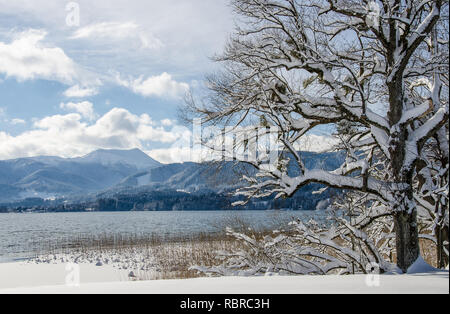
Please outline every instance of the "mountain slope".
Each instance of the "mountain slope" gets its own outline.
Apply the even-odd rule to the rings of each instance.
[[[251,166],[247,164],[237,164],[233,162],[221,162],[217,163],[205,163],[201,164],[193,163],[174,164],[166,165],[145,171],[138,172],[124,179],[116,186],[111,190],[116,192],[122,189],[143,188],[150,190],[164,189],[181,190],[191,192],[196,192],[202,190],[206,190],[218,192],[222,190],[238,186],[243,175],[251,176],[255,175],[255,169]],[[317,153],[303,152],[302,155],[304,159],[305,166],[309,169],[321,169],[332,170],[338,168],[345,156],[340,153]],[[292,175],[298,175],[294,169],[292,166]]]
[[[0,201],[7,202],[18,200],[31,196],[44,198],[80,195],[97,192],[114,186],[127,177],[140,171],[160,166],[160,164],[141,151],[136,149],[127,151],[109,150],[100,150],[79,158],[67,159],[56,157],[46,156],[0,161]]]
[[[117,164],[125,164],[134,166],[139,169],[148,169],[158,167],[162,165],[155,160],[150,157],[139,149],[134,149],[132,150],[98,150],[91,153],[83,157],[71,159],[76,162],[89,163],[97,163],[106,166]]]

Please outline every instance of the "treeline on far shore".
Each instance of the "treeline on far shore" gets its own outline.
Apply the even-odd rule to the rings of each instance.
[[[312,194],[312,190],[298,193],[293,198],[285,199],[276,199],[269,197],[262,199],[249,201],[247,205],[233,206],[233,202],[244,200],[227,193],[220,194],[216,193],[194,194],[176,191],[162,191],[148,192],[131,195],[129,194],[121,194],[105,197],[100,197],[94,200],[86,201],[69,201],[64,199],[46,200],[39,198],[28,198],[24,200],[8,204],[0,204],[0,213],[21,212],[74,212],[97,211],[197,211],[220,210],[255,210],[280,209],[303,210],[315,210],[319,202],[329,199],[333,195],[332,191],[321,194]]]

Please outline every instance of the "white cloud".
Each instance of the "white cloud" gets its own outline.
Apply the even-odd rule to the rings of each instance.
[[[165,126],[171,126],[175,123],[171,120],[169,119],[163,119],[161,122],[162,125]]]
[[[84,102],[75,103],[71,102],[67,103],[62,103],[60,104],[60,108],[68,111],[74,111],[80,113],[83,117],[93,121],[96,117],[92,103],[88,101],[82,101]]]
[[[137,94],[147,97],[157,96],[158,97],[164,97],[177,98],[181,97],[188,91],[189,87],[188,83],[178,82],[173,80],[171,75],[165,72],[158,76],[152,76],[145,79],[142,76],[136,79],[125,80],[121,79],[119,75],[115,76],[118,84],[128,88]]]
[[[98,94],[98,89],[93,87],[81,87],[78,84],[71,87],[64,92],[64,96],[70,98],[81,98],[93,96]]]
[[[164,47],[164,43],[158,38],[154,35],[150,33],[148,34],[142,33],[138,35],[141,42],[143,48],[154,49],[152,50],[160,49]]]
[[[0,159],[6,159],[44,155],[71,157],[81,156],[99,148],[110,149],[129,149],[138,147],[144,149],[149,142],[156,142],[169,144],[175,142],[182,135],[183,129],[174,127],[171,131],[166,131],[161,127],[155,127],[151,118],[148,114],[135,115],[122,108],[114,108],[94,122],[90,123],[83,121],[81,114],[77,113],[72,113],[65,115],[54,115],[35,121],[32,129],[15,136],[9,134],[5,132],[0,132]]]
[[[149,156],[158,161],[165,164],[177,163],[192,162],[198,161],[192,155],[192,151],[190,147],[170,147],[172,148],[154,149],[156,150],[145,151]]]
[[[329,151],[336,145],[338,144],[338,140],[330,135],[325,135],[307,134],[302,138],[300,142],[295,144],[295,149],[302,151],[314,152],[319,153]]]
[[[161,40],[154,36],[153,34],[144,32],[136,23],[132,22],[118,23],[120,22],[105,22],[94,24],[78,29],[70,39],[77,39],[90,38],[92,39],[107,38],[115,40],[121,40],[129,38],[131,39],[140,40],[142,48],[157,49],[161,48],[164,46]]]
[[[132,22],[125,23],[105,22],[103,23],[93,24],[79,29],[73,34],[72,39],[87,38],[105,37],[118,38],[123,38],[128,36],[132,33],[136,32],[138,25]]]
[[[35,79],[43,79],[60,81],[65,83],[72,82],[76,75],[76,65],[64,52],[61,48],[45,45],[43,41],[47,34],[45,31],[32,29],[21,33],[16,34],[12,42],[8,44],[0,41],[0,73],[4,73],[8,77],[14,77],[21,81]]]
[[[74,157],[83,155],[100,148],[109,149],[124,149],[139,148],[146,151],[152,157],[164,163],[173,163],[190,161],[211,160],[219,155],[205,148],[201,149],[191,149],[192,132],[187,128],[173,124],[170,131],[166,131],[163,126],[163,121],[153,121],[149,114],[136,115],[123,108],[114,108],[98,119],[94,121],[83,120],[83,116],[80,112],[82,107],[78,104],[68,105],[64,103],[63,107],[72,108],[77,112],[64,115],[55,115],[34,121],[32,129],[15,136],[0,131],[0,159],[6,159],[44,155],[49,155],[67,157]],[[320,152],[328,150],[336,143],[335,139],[328,135],[322,135],[308,134],[295,148],[304,151]],[[149,143],[160,143],[163,148],[153,149],[149,148]],[[89,102],[86,106],[88,112],[91,107]]]
[[[77,114],[73,113],[74,114],[62,115],[57,115],[46,117],[40,120],[34,121],[34,126],[39,129],[43,130],[60,131],[64,132],[76,129],[80,126],[81,115]]]
[[[16,125],[22,124],[26,124],[26,121],[22,119],[18,119],[16,118],[17,119],[12,119],[10,122],[11,124]]]

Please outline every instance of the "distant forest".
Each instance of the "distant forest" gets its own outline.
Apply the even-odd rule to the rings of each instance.
[[[337,192],[332,190],[319,194],[312,194],[321,186],[315,185],[311,185],[298,192],[294,197],[287,199],[274,199],[274,197],[269,197],[262,199],[252,199],[248,204],[240,206],[232,206],[233,203],[243,199],[233,196],[229,193],[188,193],[177,191],[161,191],[141,192],[136,194],[130,193],[121,193],[97,198],[91,201],[68,201],[64,199],[46,200],[39,198],[29,198],[18,202],[7,204],[0,204],[0,212],[4,213],[11,212],[58,212],[111,211],[191,211],[226,210],[261,210],[276,209],[303,210],[311,211],[316,209],[318,203],[324,200],[331,198]]]

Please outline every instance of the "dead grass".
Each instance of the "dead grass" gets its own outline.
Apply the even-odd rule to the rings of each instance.
[[[44,245],[38,255],[49,254],[70,254],[74,252],[85,255],[102,253],[127,254],[131,252],[143,252],[142,256],[148,257],[149,268],[134,271],[137,280],[160,280],[196,278],[206,276],[188,268],[195,265],[208,266],[217,265],[217,251],[233,251],[244,248],[242,244],[234,238],[226,235],[224,232],[206,234],[202,233],[185,237],[165,237],[153,234],[103,235],[95,237],[81,236],[70,239],[61,240]],[[421,254],[430,265],[437,266],[435,245],[431,241],[421,239]],[[250,235],[261,241],[267,235],[274,233],[270,230],[254,230],[244,223],[238,224],[234,223],[236,231]],[[395,254],[391,260],[395,263]]]
[[[181,279],[196,278],[205,276],[193,270],[189,270],[190,267],[196,265],[212,266],[217,263],[216,256],[216,251],[231,251],[241,246],[240,243],[233,239],[225,236],[225,238],[193,239],[189,241],[180,243],[176,242],[165,244],[155,249],[153,257],[156,265],[158,265],[158,271],[150,274],[144,274],[144,280]]]
[[[437,256],[437,247],[433,241],[425,239],[420,239],[420,242],[421,254],[425,261],[432,266],[437,268],[438,267]]]
[[[216,256],[218,251],[231,251],[241,247],[240,243],[233,238],[228,236],[224,232],[208,234],[201,233],[185,237],[164,237],[153,234],[149,235],[110,235],[104,234],[96,237],[80,236],[70,239],[61,239],[42,245],[35,258],[52,255],[69,256],[99,256],[103,254],[114,256],[120,255],[125,256],[135,253],[147,258],[147,265],[139,269],[131,269],[135,275],[137,280],[159,280],[196,278],[206,276],[188,268],[195,265],[212,266],[217,263]]]

